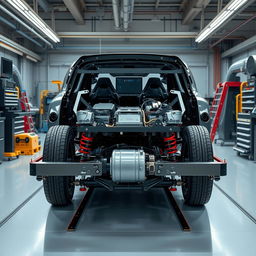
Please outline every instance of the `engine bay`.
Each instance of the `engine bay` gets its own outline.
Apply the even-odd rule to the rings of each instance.
[[[182,124],[182,117],[185,111],[185,106],[182,97],[181,92],[177,90],[173,90],[167,91],[167,85],[163,82],[161,80],[159,75],[149,75],[145,77],[140,77],[136,76],[114,77],[110,75],[106,76],[101,75],[93,85],[91,92],[88,90],[82,90],[77,93],[77,95],[73,110],[76,115],[78,125],[94,125],[98,123],[102,123],[108,127],[115,126],[151,126],[154,122],[159,121],[164,125],[177,125]]]

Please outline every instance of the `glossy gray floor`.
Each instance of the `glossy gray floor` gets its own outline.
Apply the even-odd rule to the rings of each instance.
[[[216,155],[220,156],[226,159],[228,163],[228,171],[227,176],[220,180],[217,184],[219,186],[228,194],[239,204],[255,218],[256,218],[256,203],[255,199],[256,191],[256,162],[248,160],[246,157],[237,156],[236,151],[233,150],[231,146],[226,146],[214,145],[214,150]]]
[[[242,255],[255,255],[256,247],[256,225],[215,186],[210,203],[201,208],[192,208],[184,205],[179,191],[173,194],[183,210],[192,228],[192,232],[182,232],[172,209],[162,189],[155,189],[148,192],[132,191],[107,192],[101,188],[94,191],[80,220],[77,231],[68,233],[65,229],[76,207],[85,193],[76,191],[73,205],[62,208],[51,207],[46,201],[42,189],[9,219],[0,228],[0,255],[6,256],[13,255],[95,255],[225,255],[229,256]],[[11,162],[6,162],[0,165],[0,176],[2,185],[0,189],[1,220],[12,211],[41,185],[28,176],[27,169],[29,157],[22,157]],[[254,198],[255,190],[253,186],[255,163],[238,157],[233,154],[231,147],[223,147],[215,146],[215,152],[222,152],[221,156],[229,160],[229,175],[217,184],[251,214],[255,213]],[[240,184],[236,177],[241,177],[247,174],[246,190],[240,188]],[[245,186],[246,177],[243,177],[241,186]]]

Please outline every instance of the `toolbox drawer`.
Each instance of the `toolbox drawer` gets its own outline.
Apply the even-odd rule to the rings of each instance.
[[[1,117],[0,119],[0,138],[3,138],[4,136],[4,121]]]
[[[4,156],[3,157],[4,151],[4,138],[2,138],[4,137],[0,138],[0,164],[2,160]]]

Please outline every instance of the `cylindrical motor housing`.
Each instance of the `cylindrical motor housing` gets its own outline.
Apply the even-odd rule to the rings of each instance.
[[[112,156],[110,162],[110,171],[112,176],[112,180],[115,182],[141,182],[145,180],[145,153],[143,150],[117,149],[112,152]]]

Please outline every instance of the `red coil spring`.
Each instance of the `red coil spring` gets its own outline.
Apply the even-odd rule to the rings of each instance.
[[[169,154],[175,154],[177,151],[177,142],[175,133],[172,133],[169,137],[165,137],[164,140],[165,145],[165,149],[168,155]]]
[[[82,133],[80,141],[80,147],[79,152],[83,154],[87,154],[87,155],[91,153],[92,147],[91,149],[93,138],[93,137],[86,136],[86,134],[84,133]]]

